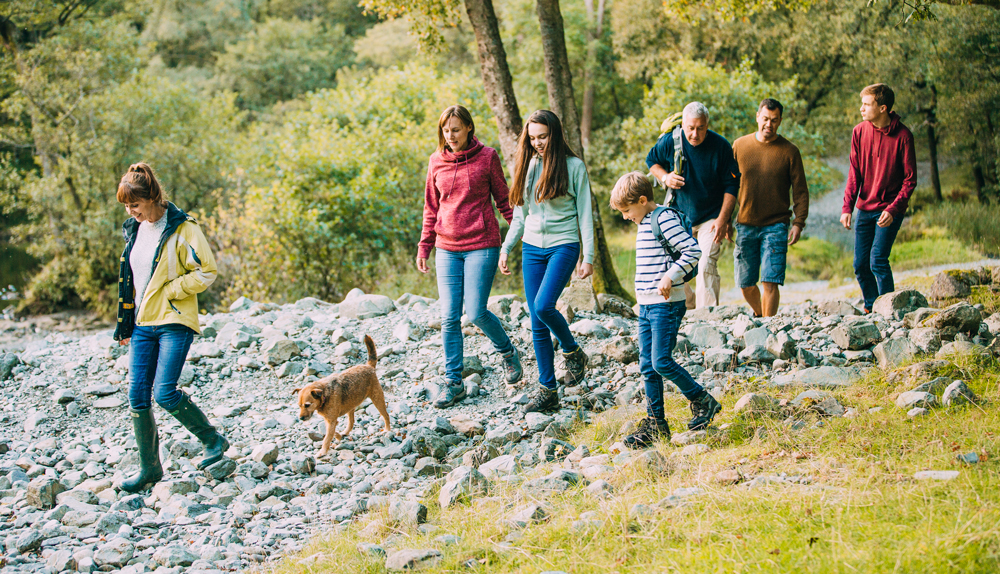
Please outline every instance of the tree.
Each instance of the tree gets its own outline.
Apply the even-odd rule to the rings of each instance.
[[[596,75],[598,64],[598,46],[603,34],[603,23],[605,8],[605,0],[598,0],[598,5],[595,13],[593,0],[584,0],[590,22],[592,27],[588,35],[587,58],[584,69],[584,91],[581,124],[581,138],[584,150],[590,147],[590,140],[592,127],[594,107]]]

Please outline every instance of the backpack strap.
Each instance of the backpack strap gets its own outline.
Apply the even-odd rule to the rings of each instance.
[[[683,176],[685,164],[685,159],[683,149],[683,128],[679,125],[672,130],[673,148],[674,153],[673,162],[673,173]],[[666,190],[666,194],[664,204],[668,206],[675,206],[676,195],[674,190],[665,186]]]
[[[677,211],[672,208],[667,206],[657,206],[651,214],[650,224],[653,235],[656,240],[665,250],[672,259],[676,260],[680,253],[673,247],[665,237],[659,223],[659,216],[666,211]]]

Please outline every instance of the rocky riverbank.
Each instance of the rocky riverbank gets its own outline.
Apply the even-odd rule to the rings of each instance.
[[[111,571],[236,571],[300,551],[310,537],[346,524],[365,513],[384,508],[394,520],[418,525],[427,517],[426,496],[432,488],[442,508],[474,496],[492,481],[511,481],[543,464],[562,461],[562,469],[524,483],[525,488],[554,492],[584,480],[598,496],[610,489],[604,477],[618,466],[666,464],[656,451],[630,453],[615,445],[604,455],[565,441],[571,425],[595,412],[644,402],[633,311],[623,301],[595,296],[582,285],[573,285],[559,305],[592,361],[586,383],[561,390],[561,410],[550,415],[519,413],[535,376],[526,306],[514,296],[491,297],[490,309],[502,319],[525,357],[525,381],[513,388],[504,384],[500,359],[490,344],[467,320],[464,375],[470,399],[445,411],[431,407],[444,371],[437,302],[408,294],[396,299],[354,291],[339,305],[308,299],[281,306],[238,299],[229,312],[202,317],[203,333],[193,344],[181,383],[233,443],[227,458],[201,473],[194,468],[201,446],[167,414],[157,408],[166,477],[147,494],[126,496],[114,484],[136,464],[135,443],[127,415],[127,356],[106,331],[84,336],[55,332],[26,341],[16,353],[0,354],[0,534],[5,572]],[[938,405],[977,400],[963,382],[937,376],[954,353],[997,353],[1000,316],[963,301],[938,309],[917,291],[902,291],[880,298],[872,315],[863,315],[851,301],[785,306],[777,318],[753,319],[745,307],[725,306],[687,313],[675,356],[713,395],[741,397],[733,408],[782,416],[790,429],[804,428],[812,418],[855,416],[857,411],[823,392],[849,385],[874,368],[888,370],[919,355],[939,357],[892,374],[907,389],[884,407],[901,409],[899,416],[919,417]],[[305,381],[364,361],[363,335],[371,334],[379,351],[378,373],[389,403],[393,432],[381,433],[381,418],[368,401],[357,411],[355,430],[326,457],[315,459],[322,421],[299,422],[293,391]],[[961,285],[1000,283],[999,273],[947,274],[934,293],[951,299],[966,292]],[[388,543],[360,550],[388,554],[388,566],[435,560],[437,549],[402,555]],[[703,432],[675,434],[679,457],[707,448]],[[508,518],[515,526],[540,519],[541,506],[521,507]],[[766,393],[792,387],[803,390],[792,401],[776,401]],[[736,476],[732,481],[753,481],[756,477]],[[18,326],[4,325],[8,337]]]

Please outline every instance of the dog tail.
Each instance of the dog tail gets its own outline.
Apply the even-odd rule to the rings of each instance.
[[[375,345],[373,339],[369,335],[365,335],[363,340],[367,349],[368,357],[368,365],[374,368],[377,366],[377,354]]]

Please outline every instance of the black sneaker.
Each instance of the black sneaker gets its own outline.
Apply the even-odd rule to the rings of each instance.
[[[577,349],[569,353],[563,353],[565,367],[567,371],[563,381],[566,386],[575,386],[584,380],[587,365],[589,361],[587,356],[582,347],[578,346]]]
[[[550,412],[558,409],[559,400],[557,391],[550,390],[540,386],[534,393],[528,403],[524,406],[523,411],[525,414],[533,412]]]
[[[523,373],[523,369],[520,361],[519,354],[515,346],[509,355],[505,354],[503,355],[504,365],[506,373],[506,383],[512,386],[521,380]]]
[[[460,381],[456,383],[450,383],[443,388],[434,403],[435,408],[446,408],[451,406],[464,399],[467,395],[464,383]]]
[[[709,392],[704,392],[700,398],[691,401],[690,406],[693,417],[688,424],[689,430],[702,430],[709,426],[713,419],[722,409],[721,405]]]
[[[652,445],[656,440],[660,439],[669,440],[671,436],[669,425],[665,419],[656,419],[648,417],[641,420],[638,427],[634,433],[624,438],[622,442],[629,448],[634,449],[646,448]]]

